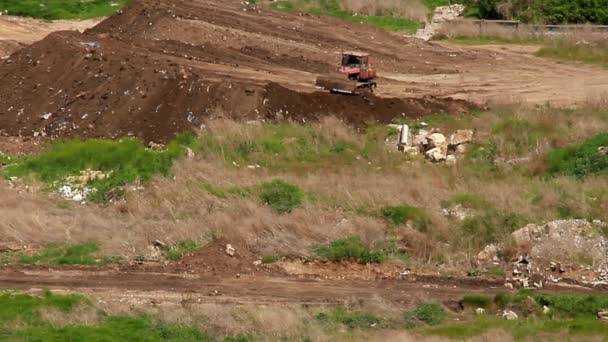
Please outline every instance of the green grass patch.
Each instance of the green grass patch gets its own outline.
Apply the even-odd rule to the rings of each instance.
[[[358,311],[342,307],[337,307],[328,312],[321,312],[316,315],[317,320],[324,322],[343,324],[351,328],[368,328],[382,323],[382,319],[368,312]]]
[[[88,299],[82,296],[76,295],[63,295],[61,296],[55,295],[50,292],[46,292],[43,296],[34,296],[23,294],[15,294],[7,293],[0,295],[0,322],[4,323],[13,322],[19,322],[28,325],[35,325],[40,324],[40,309],[45,308],[51,308],[59,310],[66,313],[72,310],[76,305],[89,303]],[[0,323],[0,337],[2,332],[2,326]]]
[[[436,7],[445,6],[451,5],[449,0],[423,0],[424,5],[431,11],[434,11]]]
[[[571,294],[563,295],[545,295],[529,290],[522,290],[515,294],[500,293],[495,296],[494,301],[499,307],[516,306],[521,303],[529,297],[533,299],[540,310],[544,306],[548,306],[555,317],[564,318],[570,318],[593,319],[599,311],[603,311],[608,309],[608,296],[584,295]]]
[[[463,304],[466,306],[473,308],[487,308],[491,306],[494,300],[490,297],[481,295],[465,295],[463,299]]]
[[[404,313],[404,317],[408,320],[414,320],[425,323],[429,325],[436,325],[440,324],[445,320],[446,314],[443,308],[439,304],[431,303],[421,303],[416,306],[413,310]]]
[[[180,259],[185,255],[193,252],[203,247],[198,243],[192,240],[184,240],[186,241],[181,241],[174,245],[167,245],[164,252],[165,257],[170,260],[176,260]]]
[[[165,151],[153,151],[146,148],[140,140],[134,139],[110,140],[76,140],[51,143],[48,151],[36,155],[19,158],[2,171],[5,176],[24,178],[30,177],[48,184],[51,190],[55,190],[66,184],[67,176],[78,176],[80,172],[88,169],[112,174],[109,178],[90,180],[85,186],[98,190],[88,197],[91,201],[104,203],[115,197],[114,189],[135,182],[146,182],[156,175],[168,176],[174,160],[183,154],[183,149],[179,143],[188,142],[190,138],[181,137],[169,144]]]
[[[598,147],[603,146],[608,146],[608,133],[600,133],[590,138],[578,145],[557,149],[548,154],[546,161],[548,168],[550,174],[570,175],[582,178],[589,175],[598,174],[608,174],[608,155],[598,153]]]
[[[30,254],[22,252],[11,253],[4,256],[3,262],[8,263],[60,265],[105,265],[121,261],[121,257],[106,257],[100,256],[100,247],[98,242],[91,242],[79,244],[70,244],[54,242],[48,244],[45,248],[40,251]]]
[[[127,4],[129,0],[4,0],[0,2],[0,11],[10,15],[30,17],[49,20],[70,19],[88,19],[97,17],[110,16]]]
[[[269,255],[261,258],[262,263],[267,264],[274,263],[280,260],[281,258],[280,256],[276,255]]]
[[[264,183],[260,185],[259,193],[259,197],[261,201],[271,207],[276,213],[281,214],[290,213],[292,210],[302,206],[305,196],[304,192],[298,187],[280,180],[274,180],[268,183]]]
[[[415,32],[420,26],[419,22],[407,19],[391,16],[373,16],[357,15],[342,8],[338,0],[282,0],[271,3],[271,9],[290,12],[299,11],[315,15],[328,16],[334,17],[339,19],[353,22],[364,23],[383,29],[391,31],[398,31]]]
[[[415,228],[423,232],[427,231],[431,223],[429,215],[422,209],[410,206],[402,205],[403,206],[387,207],[381,208],[381,215],[386,221],[395,226],[404,225],[411,221]]]
[[[444,207],[459,205],[466,208],[471,209],[476,209],[480,210],[489,208],[491,205],[489,202],[479,195],[476,194],[464,193],[454,195],[450,198],[444,203]]]
[[[380,263],[386,260],[386,255],[383,250],[365,248],[359,237],[349,237],[351,238],[340,239],[332,241],[330,243],[317,246],[314,250],[317,257],[324,259],[336,261],[345,260],[355,260],[360,263]]]
[[[486,245],[502,241],[515,230],[529,222],[523,217],[517,214],[509,212],[505,212],[494,208],[490,208],[477,215],[465,218],[462,223],[462,238],[466,241],[466,245],[473,246],[478,249]]]
[[[566,62],[578,62],[596,65],[608,68],[608,47],[597,46],[581,44],[576,45],[570,42],[557,42],[541,48],[535,55],[541,57],[550,58]]]

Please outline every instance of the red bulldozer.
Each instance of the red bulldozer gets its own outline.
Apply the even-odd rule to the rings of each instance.
[[[321,76],[316,79],[315,86],[320,89],[328,90],[333,93],[348,94],[360,94],[373,93],[378,85],[375,81],[377,77],[376,71],[372,66],[369,60],[369,54],[360,52],[343,52],[340,65],[337,69],[338,73]]]

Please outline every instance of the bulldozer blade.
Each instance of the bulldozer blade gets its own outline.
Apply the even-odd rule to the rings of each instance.
[[[317,88],[328,90],[335,93],[346,94],[356,94],[357,88],[357,82],[355,81],[344,79],[344,76],[340,77],[321,76],[316,79],[315,84]]]

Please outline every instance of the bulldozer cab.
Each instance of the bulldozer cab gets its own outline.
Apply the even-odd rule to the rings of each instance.
[[[346,52],[342,54],[342,60],[341,67],[358,68],[364,68],[368,66],[368,61],[369,57],[367,54],[352,52]]]

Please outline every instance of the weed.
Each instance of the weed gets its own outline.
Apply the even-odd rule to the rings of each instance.
[[[261,258],[262,263],[267,264],[273,263],[278,261],[282,258],[280,256],[276,255],[268,255],[270,256],[265,256]]]
[[[275,180],[271,182],[261,184],[258,196],[262,202],[270,206],[276,213],[283,214],[291,212],[292,210],[302,206],[305,195],[303,191],[298,187],[280,180]]]
[[[0,3],[0,12],[5,12],[10,15],[31,17],[49,20],[68,19],[86,19],[111,15],[124,6],[130,0],[28,0],[5,0]]]
[[[452,196],[449,200],[444,203],[444,207],[447,207],[456,205],[460,205],[463,207],[470,209],[487,209],[490,207],[490,203],[480,196],[476,194],[460,193],[462,194],[457,194]]]
[[[98,242],[91,242],[71,245],[64,243],[50,243],[42,250],[33,254],[17,253],[8,257],[11,261],[24,264],[41,264],[80,265],[104,265],[121,261],[119,257],[106,257],[100,258],[98,255],[100,248]]]
[[[477,308],[489,308],[492,303],[492,298],[490,297],[485,296],[481,295],[465,295],[463,299],[463,304],[466,306]]]
[[[437,325],[442,323],[445,318],[445,312],[442,307],[438,304],[432,303],[422,303],[415,306],[414,310],[406,312],[404,315],[407,320],[414,319],[425,323],[429,325]]]
[[[563,148],[559,148],[553,151],[547,156],[546,161],[548,165],[548,172],[552,174],[571,175],[580,178],[594,174],[604,174],[608,173],[608,155],[604,154],[598,153],[598,148],[602,146],[608,146],[608,133],[600,133],[586,140],[582,144]]]
[[[370,313],[352,310],[342,307],[338,307],[328,312],[321,312],[316,315],[317,319],[323,322],[332,322],[346,325],[351,328],[368,328],[376,325],[382,323],[382,319]]]
[[[427,213],[422,209],[410,206],[404,206],[389,207],[385,207],[381,209],[381,214],[384,219],[393,225],[404,225],[410,222],[415,226],[415,228],[423,232],[427,231],[431,223],[430,219]]]
[[[465,218],[462,223],[462,237],[470,244],[479,248],[492,243],[496,243],[501,241],[516,229],[524,225],[528,220],[514,213],[505,212],[492,208],[478,215]]]
[[[212,195],[224,199],[233,197],[238,198],[246,198],[251,196],[253,192],[251,188],[234,187],[222,188],[206,183],[199,183],[198,187]]]
[[[382,262],[386,259],[386,255],[383,251],[379,250],[368,249],[364,247],[359,237],[352,237],[348,238],[335,240],[327,244],[318,246],[314,249],[317,256],[322,258],[336,261],[343,260],[355,260],[361,263],[378,263]]]
[[[200,244],[192,240],[184,240],[186,241],[181,241],[174,245],[166,247],[165,252],[165,257],[170,260],[176,260],[180,259],[185,255],[194,252],[202,246]]]

